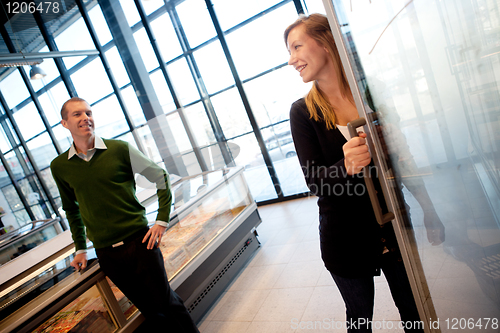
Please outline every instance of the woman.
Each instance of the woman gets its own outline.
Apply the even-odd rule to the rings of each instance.
[[[345,125],[359,116],[353,100],[327,18],[319,13],[308,16],[302,16],[286,29],[284,36],[290,56],[289,62],[300,74],[304,82],[314,82],[310,92],[292,105],[290,113],[291,130],[299,160],[310,190],[319,197],[320,242],[322,258],[339,289],[346,305],[346,324],[349,332],[371,332],[374,301],[374,278],[382,270],[388,282],[393,298],[401,316],[402,324],[408,326],[420,320],[390,222],[382,228],[376,221],[365,186],[361,171],[366,165],[376,179],[376,170],[371,161],[370,153],[365,141],[366,133],[360,133],[359,137],[350,138]],[[424,331],[407,329],[406,332]]]

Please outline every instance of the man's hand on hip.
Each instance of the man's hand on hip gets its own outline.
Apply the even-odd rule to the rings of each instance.
[[[167,228],[158,224],[154,224],[149,230],[143,239],[142,243],[148,242],[147,249],[153,249],[155,245],[155,243],[158,247],[164,234]]]

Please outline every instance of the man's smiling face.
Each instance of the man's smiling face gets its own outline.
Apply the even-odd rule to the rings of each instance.
[[[76,101],[70,103],[66,106],[66,110],[67,110],[65,118],[61,122],[62,125],[69,130],[74,138],[84,138],[88,139],[94,135],[94,121],[92,116],[92,112],[90,106],[87,102]]]

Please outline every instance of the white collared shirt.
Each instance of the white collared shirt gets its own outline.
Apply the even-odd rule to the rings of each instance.
[[[68,160],[72,158],[75,155],[87,162],[91,160],[95,153],[97,149],[107,149],[107,147],[101,137],[95,136],[94,139],[94,147],[88,150],[86,154],[77,152],[74,142],[73,143],[70,148],[68,154]]]

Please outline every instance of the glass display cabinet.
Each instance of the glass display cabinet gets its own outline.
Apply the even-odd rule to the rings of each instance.
[[[173,206],[168,229],[159,246],[164,256],[166,270],[171,286],[183,299],[194,320],[198,322],[258,247],[256,228],[261,220],[243,175],[243,168],[228,168],[179,179],[172,182]],[[93,251],[89,252],[89,265],[83,272],[75,272],[70,263],[73,257],[74,245],[68,244],[39,262],[32,263],[29,269],[7,281],[0,280],[0,333],[13,331],[22,332],[132,332],[144,320],[135,307],[100,269],[98,262]],[[153,224],[158,206],[155,191],[143,188],[137,195],[145,207],[149,221]],[[39,251],[51,251],[49,244],[42,244]]]
[[[134,323],[133,319],[139,317],[138,311],[104,274],[100,269],[93,250],[89,252],[88,268],[80,272],[76,272],[70,265],[73,258],[73,244],[65,247],[62,251],[51,256],[46,260],[34,266],[35,271],[16,288],[11,288],[7,282],[0,295],[0,332],[113,332],[120,330],[131,332],[139,325],[141,321]]]
[[[29,222],[20,228],[9,232],[0,236],[0,265],[3,265],[34,248],[44,242],[52,238],[61,232],[62,230],[59,224],[60,219],[58,217],[54,219],[37,220]]]
[[[207,172],[193,176],[183,178],[172,184],[173,202],[173,209],[167,233],[163,236],[160,248],[164,257],[167,274],[171,286],[183,299],[194,320],[198,321],[213,303],[238,271],[258,247],[256,228],[261,220],[245,179],[242,166]],[[156,216],[157,202],[153,197],[144,200],[148,218],[152,224]]]

